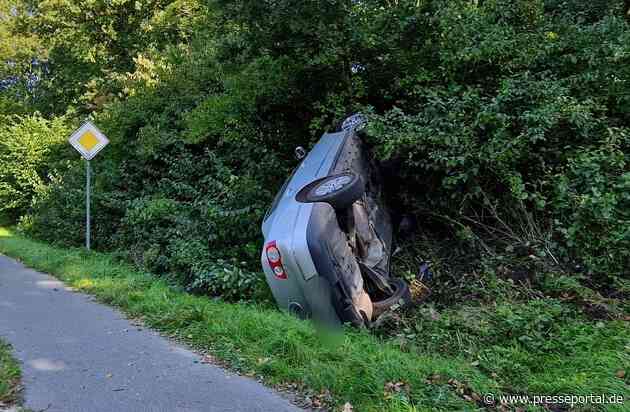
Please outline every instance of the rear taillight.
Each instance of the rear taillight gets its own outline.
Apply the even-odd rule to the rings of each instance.
[[[282,260],[280,252],[277,246],[276,241],[272,241],[266,244],[265,251],[269,266],[270,266],[273,271],[276,278],[284,280],[288,278],[288,277],[282,264]]]

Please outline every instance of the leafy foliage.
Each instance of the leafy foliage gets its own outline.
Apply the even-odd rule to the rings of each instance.
[[[483,7],[463,7],[456,2],[440,11],[439,29],[434,34],[442,47],[439,52],[441,73],[448,81],[412,81],[405,100],[397,102],[392,109],[373,116],[372,135],[381,158],[402,162],[401,172],[410,186],[403,195],[407,207],[420,203],[422,213],[438,212],[458,219],[463,216],[494,225],[499,220],[516,221],[515,212],[523,202],[542,219],[542,226],[551,226],[550,236],[561,244],[559,251],[568,263],[572,257],[587,262],[590,271],[601,275],[626,276],[628,263],[627,248],[628,221],[623,191],[628,175],[628,104],[630,95],[628,65],[630,39],[627,22],[611,13],[616,7],[585,8],[573,3],[559,4],[523,1],[509,6],[501,2],[484,2]],[[591,18],[576,18],[587,13]]]
[[[64,118],[60,117],[49,121],[37,115],[31,116],[7,116],[2,118],[3,123],[0,127],[0,180],[0,212],[8,213],[14,217],[19,216],[27,212],[33,197],[40,192],[44,191],[49,181],[49,172],[64,156],[68,151],[64,145],[68,134],[69,128]]]
[[[449,226],[459,237],[484,244],[481,249],[467,248],[472,253],[501,254],[506,244],[542,243],[537,252],[568,272],[584,265],[590,281],[600,288],[627,280],[629,223],[627,213],[630,93],[630,33],[626,1],[489,0],[485,1],[337,0],[309,2],[208,0],[87,2],[66,1],[25,3],[0,24],[27,46],[22,55],[9,48],[1,49],[4,61],[20,63],[19,78],[35,75],[30,87],[19,88],[14,80],[0,90],[0,110],[7,114],[40,109],[46,117],[64,113],[72,120],[90,112],[113,142],[96,162],[95,212],[96,247],[121,251],[139,265],[173,277],[192,289],[233,296],[252,293],[250,275],[258,268],[259,223],[277,188],[294,165],[291,156],[294,145],[308,145],[349,111],[364,110],[372,115],[370,143],[386,170],[396,177],[387,183],[393,207],[414,213],[443,234]],[[73,162],[62,167],[49,165],[50,183],[38,189],[31,214],[23,218],[22,227],[39,237],[79,245],[81,229],[82,166]],[[215,263],[221,260],[233,278],[222,281]]]

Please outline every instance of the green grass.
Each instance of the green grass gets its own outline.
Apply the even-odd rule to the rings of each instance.
[[[27,266],[52,274],[75,288],[94,295],[101,301],[119,307],[131,317],[140,318],[146,325],[184,341],[198,349],[207,351],[240,372],[264,377],[268,384],[296,383],[303,392],[317,394],[329,392],[337,408],[349,401],[356,411],[415,410],[475,410],[477,405],[460,397],[447,382],[429,386],[425,381],[431,375],[437,374],[464,382],[479,393],[498,390],[496,383],[462,358],[450,356],[444,357],[412,351],[401,351],[395,342],[383,341],[365,332],[349,330],[340,336],[319,331],[309,322],[299,320],[276,310],[245,304],[231,304],[185,293],[148,274],[139,272],[105,254],[87,252],[80,249],[57,248],[18,236],[5,229],[0,229],[0,252],[19,259]],[[390,394],[385,391],[387,382],[404,382],[409,388]]]
[[[0,407],[12,405],[18,401],[20,378],[21,375],[18,363],[11,355],[11,347],[7,344],[0,340]]]
[[[75,288],[94,295],[102,302],[117,306],[134,318],[140,318],[147,325],[209,353],[244,374],[262,376],[269,385],[296,384],[302,392],[325,400],[329,392],[335,411],[350,401],[356,411],[373,411],[484,410],[483,403],[472,400],[474,394],[573,394],[606,393],[621,394],[630,400],[629,379],[616,376],[620,369],[627,368],[630,351],[628,322],[616,321],[590,321],[563,303],[550,298],[518,302],[468,303],[443,310],[437,315],[426,306],[400,318],[391,331],[378,336],[363,331],[347,330],[341,335],[318,330],[309,322],[299,320],[270,308],[251,304],[231,304],[201,296],[193,296],[149,274],[140,272],[109,255],[70,248],[57,248],[19,236],[6,229],[0,229],[0,252],[19,259],[26,265],[52,274]],[[626,410],[623,406],[608,406],[608,410]]]

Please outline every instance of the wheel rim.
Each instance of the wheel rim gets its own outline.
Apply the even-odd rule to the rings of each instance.
[[[327,181],[322,184],[314,191],[315,195],[320,196],[324,196],[334,192],[340,189],[347,184],[352,180],[351,176],[340,176],[335,178],[334,178]]]
[[[366,123],[366,119],[364,115],[360,114],[354,114],[343,121],[341,128],[343,130],[348,130],[354,128],[360,128]]]

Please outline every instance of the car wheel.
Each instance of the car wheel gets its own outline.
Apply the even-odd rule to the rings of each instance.
[[[396,304],[400,304],[404,305],[409,303],[411,300],[411,295],[409,287],[405,281],[394,277],[390,282],[390,286],[394,289],[394,293],[385,299],[378,301],[373,301],[373,319],[375,319]]]
[[[296,200],[305,203],[324,202],[328,203],[336,210],[343,210],[362,197],[366,189],[364,183],[360,176],[351,172],[343,173],[332,175],[313,181],[301,189],[296,196]]]
[[[367,123],[367,117],[363,114],[359,113],[355,113],[345,117],[342,121],[338,123],[334,130],[336,132],[340,132],[348,130],[353,129],[358,132],[364,128]]]

